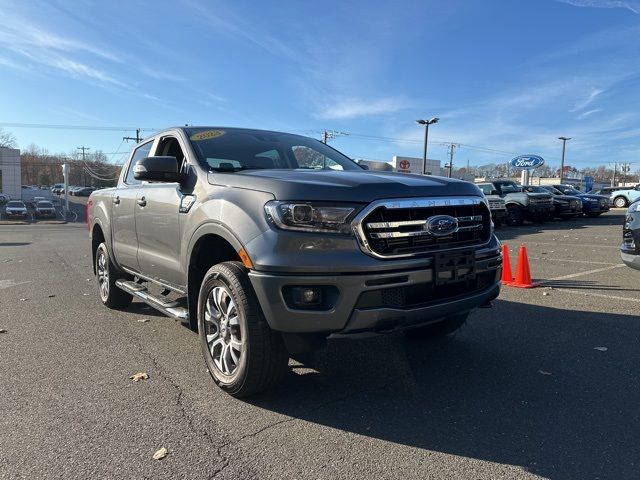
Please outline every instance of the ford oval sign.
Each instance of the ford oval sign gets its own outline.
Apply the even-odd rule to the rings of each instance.
[[[510,165],[515,168],[528,169],[534,169],[544,165],[544,159],[537,155],[522,155],[515,158],[510,161]]]
[[[458,230],[458,221],[456,218],[446,215],[436,215],[428,218],[425,227],[426,231],[431,235],[437,237],[441,237],[453,234]]]

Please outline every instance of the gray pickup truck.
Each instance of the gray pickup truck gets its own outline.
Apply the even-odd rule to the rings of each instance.
[[[441,337],[461,327],[472,309],[488,305],[499,293],[502,261],[499,242],[493,233],[488,203],[474,184],[450,179],[368,171],[332,148],[316,140],[292,134],[234,128],[182,127],[165,130],[137,144],[122,170],[117,187],[96,191],[90,196],[87,207],[94,266],[101,301],[110,308],[123,308],[136,298],[197,330],[206,364],[215,382],[230,395],[241,397],[269,388],[286,370],[289,358],[312,351],[330,337],[350,337],[404,330],[413,335]]]
[[[528,192],[512,180],[500,179],[496,179],[476,184],[484,193],[488,192],[492,195],[497,195],[504,199],[507,213],[506,218],[506,223],[511,226],[518,226],[523,224],[525,220],[541,223],[552,217],[554,210],[553,199],[551,193],[542,193]]]

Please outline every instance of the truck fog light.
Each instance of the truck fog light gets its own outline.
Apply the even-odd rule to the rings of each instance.
[[[292,287],[292,298],[294,306],[308,307],[321,305],[322,301],[322,289],[319,287]]]

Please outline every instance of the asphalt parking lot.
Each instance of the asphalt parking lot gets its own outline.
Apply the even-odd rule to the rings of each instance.
[[[126,311],[110,311],[100,304],[92,271],[86,225],[0,225],[0,328],[7,331],[0,336],[0,478],[215,478],[255,479],[416,478],[496,479],[501,478],[604,479],[637,479],[640,466],[640,348],[640,273],[622,266],[618,250],[623,212],[618,209],[600,217],[498,230],[498,236],[511,247],[513,266],[519,244],[527,245],[533,274],[544,286],[528,290],[504,288],[493,308],[478,310],[455,336],[430,343],[397,334],[358,341],[344,340],[332,342],[317,371],[292,362],[290,374],[278,389],[242,402],[227,396],[212,383],[203,363],[196,334],[138,302]],[[143,370],[150,378],[134,383],[128,377]],[[162,461],[151,458],[163,446],[170,452]]]

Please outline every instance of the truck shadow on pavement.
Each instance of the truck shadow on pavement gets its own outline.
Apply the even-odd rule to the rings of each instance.
[[[632,315],[569,310],[497,300],[495,308],[474,313],[465,327],[452,337],[437,341],[426,341],[395,335],[354,342],[345,340],[331,342],[320,372],[297,366],[277,390],[250,400],[253,405],[310,422],[388,442],[485,461],[518,466],[531,473],[554,479],[637,478],[640,447],[637,436],[640,431],[640,348],[640,317]],[[429,471],[427,455],[416,458],[421,471]],[[408,479],[418,472],[407,472]]]

